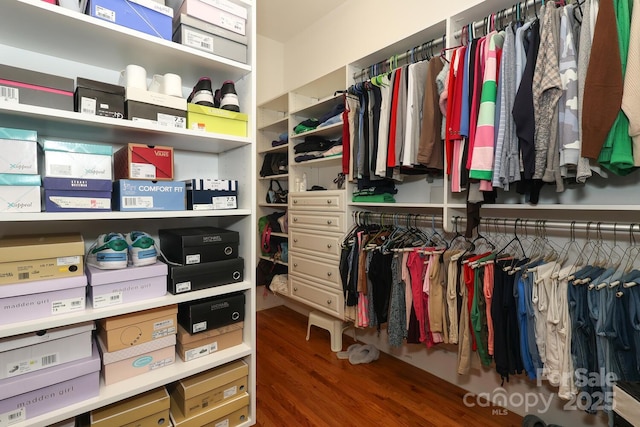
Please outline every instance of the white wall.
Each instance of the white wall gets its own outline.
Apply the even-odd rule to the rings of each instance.
[[[257,44],[257,69],[256,73],[257,77],[257,105],[283,94],[287,90],[284,86],[284,71],[285,67],[284,54],[284,45],[278,42],[266,37],[258,35],[256,40]]]

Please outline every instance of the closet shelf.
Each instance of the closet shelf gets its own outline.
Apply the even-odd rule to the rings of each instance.
[[[279,208],[286,209],[288,206],[288,204],[284,203],[258,203],[258,206],[262,207],[266,207]]]
[[[284,132],[287,131],[288,123],[288,117],[286,116],[278,120],[258,127],[258,131]]]
[[[83,220],[103,220],[107,219],[112,220],[140,219],[163,218],[180,218],[213,217],[246,216],[251,214],[251,209],[236,209],[234,210],[212,210],[194,211],[190,210],[180,211],[153,211],[131,212],[121,212],[117,211],[109,212],[73,212],[63,213],[49,212],[27,213],[4,213],[0,215],[0,222],[14,222],[19,221],[23,222],[36,221],[60,221]]]
[[[267,261],[282,265],[288,266],[288,263],[282,262],[283,261],[274,260],[271,258],[267,256],[262,256],[262,254],[259,258]],[[272,233],[272,235],[276,234],[277,233]],[[285,236],[286,238],[286,235]]]
[[[336,129],[342,129],[343,125],[342,120],[341,122],[326,126],[322,127],[309,131],[297,134],[291,134],[288,138],[293,139],[303,138],[307,136],[313,135],[320,136],[336,136]]]
[[[442,209],[445,205],[442,203],[408,203],[404,202],[388,203],[379,203],[357,202],[348,202],[348,206],[363,207],[377,207],[400,208],[405,208],[428,209]]]
[[[488,204],[481,207],[485,209],[523,210],[537,211],[546,210],[559,210],[582,211],[640,211],[640,204],[636,205],[585,205],[573,204],[569,205],[565,204],[540,204],[536,205],[522,204]]]
[[[318,163],[322,163],[323,165],[334,164],[340,164],[342,160],[342,154],[334,156],[319,158],[300,162],[290,163],[291,166],[305,166],[311,164],[318,167]]]
[[[40,330],[44,328],[50,328],[84,322],[159,307],[215,296],[222,295],[238,291],[245,291],[253,288],[253,283],[246,281],[175,295],[168,293],[164,296],[157,298],[96,309],[90,307],[89,302],[85,311],[63,314],[49,317],[45,320],[39,319],[0,326],[0,338],[7,337],[19,334]]]
[[[288,178],[288,174],[279,174],[277,175],[272,175],[264,177],[259,177],[259,180],[267,180],[265,181],[274,180],[284,180]]]
[[[154,145],[163,145],[186,151],[193,151],[207,153],[220,153],[252,143],[250,138],[196,131],[185,129],[174,129],[144,122],[90,115],[80,113],[30,105],[0,102],[0,126],[37,130],[39,134],[49,137],[119,144],[129,141],[145,142],[152,141]]]
[[[275,147],[270,147],[266,149],[258,151],[258,154],[263,154],[277,152],[287,152],[288,150],[288,143]]]
[[[203,76],[219,76],[236,81],[251,73],[252,66],[201,51],[83,14],[38,0],[13,0],[3,2],[0,18],[0,38],[3,44],[26,50],[119,72],[129,64],[136,64],[145,67],[151,74],[170,72],[179,74],[185,83],[191,84]],[[29,29],[25,31],[24,22],[29,22]]]
[[[107,386],[101,380],[99,396],[26,420],[15,425],[20,427],[49,425],[66,419],[110,404],[181,379],[253,354],[250,344],[244,343],[188,362],[183,362],[177,354],[174,364]],[[245,426],[251,425],[249,421],[240,425]]]
[[[330,96],[325,98],[313,100],[311,105],[300,108],[294,110],[289,112],[289,116],[298,116],[308,118],[316,118],[330,111],[333,106],[342,101],[343,94],[339,94],[334,96]]]
[[[277,232],[272,232],[271,235],[274,236],[286,238],[288,238],[288,234],[287,233]]]

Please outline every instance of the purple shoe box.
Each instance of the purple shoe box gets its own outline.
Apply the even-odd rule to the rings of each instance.
[[[148,266],[136,267],[130,266],[124,269],[112,270],[102,270],[88,265],[85,272],[89,281],[88,294],[93,308],[100,308],[114,305],[130,303],[164,296],[167,292],[166,285],[168,269],[166,264],[159,262]]]

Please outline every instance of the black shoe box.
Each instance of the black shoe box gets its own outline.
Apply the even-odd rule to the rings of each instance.
[[[121,86],[109,84],[84,78],[78,77],[76,82],[77,86],[74,95],[74,105],[75,111],[87,114],[123,119],[125,116],[125,88]]]
[[[192,334],[218,328],[244,320],[245,312],[245,297],[244,293],[240,292],[198,300],[179,304],[178,311],[178,323],[187,331]]]
[[[194,227],[191,228],[163,229],[159,230],[160,245],[163,253],[169,261],[180,264],[187,265],[206,263],[223,260],[237,258],[238,254],[239,236],[238,232],[215,227]]]
[[[172,294],[179,294],[243,281],[244,263],[244,258],[233,258],[233,259],[190,265],[168,265],[169,270],[167,278],[167,289]]]
[[[1,85],[7,87],[0,92],[0,100],[14,100],[22,104],[45,107],[69,111],[74,111],[73,104],[74,82],[72,79],[34,71],[0,64],[0,79],[5,80]]]
[[[127,119],[135,121],[151,121],[162,126],[166,126],[171,128],[186,129],[186,111],[176,109],[163,106],[130,100],[125,100],[125,113]]]

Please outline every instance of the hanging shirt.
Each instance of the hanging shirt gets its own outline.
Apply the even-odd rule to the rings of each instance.
[[[640,166],[640,77],[640,37],[640,0],[633,0],[633,9],[630,27],[629,45],[628,50],[627,67],[624,82],[624,87],[622,103],[622,108],[629,120],[629,134],[632,138],[633,150],[634,166]]]
[[[375,174],[384,178],[386,171],[386,157],[388,149],[389,137],[389,132],[392,91],[392,82],[396,71],[393,71],[389,74],[385,74],[381,79],[381,103],[379,124],[378,133],[378,145],[377,150]]]
[[[417,156],[417,163],[421,164],[429,168],[437,170],[444,170],[444,152],[443,142],[441,138],[441,131],[442,115],[439,106],[439,98],[436,78],[444,66],[440,57],[436,57],[429,60],[427,72],[424,84],[423,116],[422,118],[419,145]]]
[[[559,133],[560,167],[576,166],[579,159],[581,147],[578,120],[578,83],[576,47],[574,41],[570,15],[574,8],[563,7],[560,28],[560,42],[561,50],[559,68],[562,85],[562,94],[558,104],[560,129]],[[566,171],[563,176],[567,175]]]
[[[408,70],[407,109],[402,158],[401,164],[407,166],[413,165],[417,164],[417,155],[421,132],[421,126],[423,115],[424,94],[427,80],[427,76],[428,62],[423,61],[409,65]]]

